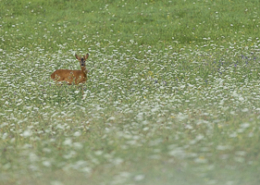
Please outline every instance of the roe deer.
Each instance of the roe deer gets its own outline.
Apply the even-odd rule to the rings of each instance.
[[[70,86],[73,83],[77,84],[86,82],[87,78],[87,74],[88,72],[85,66],[85,62],[87,59],[89,55],[90,54],[87,54],[82,58],[75,54],[75,56],[80,62],[80,64],[81,70],[77,70],[59,69],[57,70],[51,74],[51,78],[56,81],[58,82],[63,81],[67,82]]]

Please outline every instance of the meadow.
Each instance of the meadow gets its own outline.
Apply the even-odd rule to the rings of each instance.
[[[94,1],[72,0],[0,0],[0,166],[0,184],[7,185],[68,185],[72,184],[129,185],[139,184],[146,185],[258,185],[260,181],[260,59],[260,40],[259,36],[260,2],[255,0],[246,1],[202,0],[138,0],[98,0]],[[58,69],[80,69],[79,64],[74,55],[90,54],[86,64],[89,73],[87,83],[79,86],[73,85],[58,85],[50,79],[51,73]]]

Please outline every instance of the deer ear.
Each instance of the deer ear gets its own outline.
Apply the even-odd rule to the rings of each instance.
[[[85,57],[84,55],[84,59],[87,60],[89,56],[88,52]]]
[[[79,58],[77,54],[75,54],[75,56],[80,62],[80,56]]]

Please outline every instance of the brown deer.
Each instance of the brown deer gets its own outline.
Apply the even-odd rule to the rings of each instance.
[[[73,83],[77,85],[77,84],[86,82],[87,80],[87,74],[88,72],[85,65],[85,62],[88,58],[89,54],[87,54],[82,58],[75,54],[75,56],[80,62],[80,64],[81,70],[77,70],[59,69],[57,70],[51,74],[51,78],[56,81],[59,82],[64,81],[68,83],[70,85]]]

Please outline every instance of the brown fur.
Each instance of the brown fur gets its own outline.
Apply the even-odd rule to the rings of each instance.
[[[77,84],[86,82],[87,80],[87,71],[85,67],[85,61],[88,57],[88,53],[87,55],[82,58],[81,58],[76,55],[75,55],[78,60],[82,62],[84,62],[84,66],[81,66],[81,70],[77,70],[59,69],[57,70],[51,74],[51,78],[56,81],[61,82],[59,81],[64,81],[68,83],[70,86],[73,83]]]

